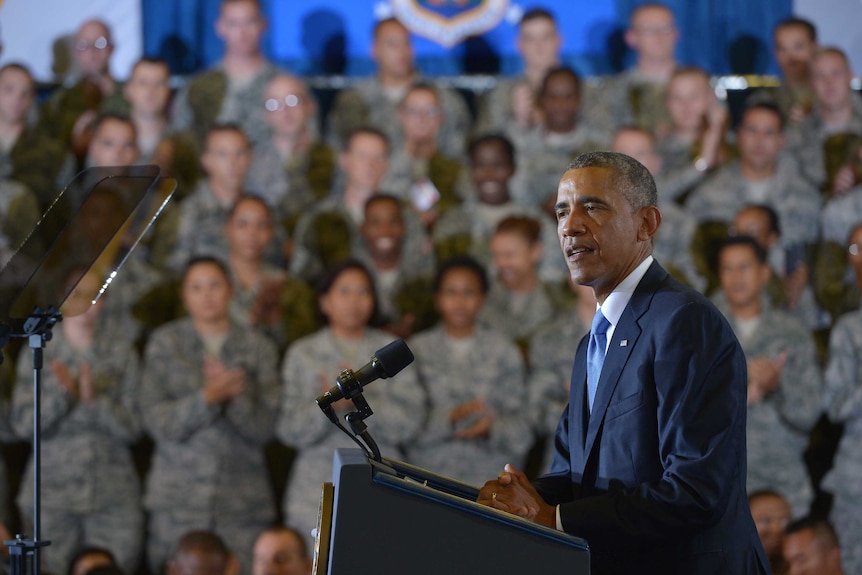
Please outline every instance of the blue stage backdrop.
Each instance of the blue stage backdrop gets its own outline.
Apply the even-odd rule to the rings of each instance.
[[[419,69],[430,74],[496,73],[509,74],[518,72],[515,42],[518,18],[523,11],[540,4],[523,0],[270,0],[262,0],[270,24],[264,47],[267,55],[284,67],[304,75],[329,74],[365,75],[374,70],[369,55],[372,26],[379,18],[396,13],[418,18],[415,25],[426,33],[437,25],[438,42],[414,34]],[[682,35],[677,54],[681,62],[700,66],[715,74],[738,73],[774,73],[770,34],[773,24],[791,14],[792,0],[671,0],[665,3],[675,12]],[[557,17],[564,40],[565,61],[586,75],[609,73],[624,68],[631,60],[621,36],[631,9],[644,2],[636,0],[568,0],[544,3]],[[210,65],[221,56],[221,45],[213,32],[213,21],[217,17],[220,0],[145,0],[143,6],[145,53],[168,58],[175,73],[190,73]],[[469,30],[471,26],[491,28],[449,48],[439,42],[450,43],[459,30]]]

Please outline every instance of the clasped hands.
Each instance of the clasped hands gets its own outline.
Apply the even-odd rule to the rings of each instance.
[[[556,528],[556,509],[544,501],[522,471],[507,463],[504,469],[495,480],[488,481],[480,490],[477,500],[478,503],[509,513],[551,528]]]

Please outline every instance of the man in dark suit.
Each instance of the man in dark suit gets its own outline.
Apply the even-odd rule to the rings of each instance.
[[[569,404],[562,415],[555,438],[555,455],[550,474],[531,483],[512,465],[480,490],[479,502],[584,538],[590,543],[592,573],[716,575],[766,573],[770,572],[748,509],[745,488],[746,359],[735,337],[722,315],[704,297],[671,278],[652,257],[652,240],[661,222],[654,181],[642,164],[623,154],[600,152],[579,156],[561,178],[555,209],[561,246],[574,282],[592,287],[606,322],[606,339],[591,343],[592,333],[581,341],[575,358]],[[596,348],[607,353],[597,359]]]

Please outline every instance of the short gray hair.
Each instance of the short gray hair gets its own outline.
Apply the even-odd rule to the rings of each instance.
[[[605,151],[582,154],[575,158],[565,171],[594,167],[611,169],[614,173],[615,181],[620,191],[635,211],[648,206],[657,206],[658,201],[655,180],[646,167],[632,157],[620,153]]]

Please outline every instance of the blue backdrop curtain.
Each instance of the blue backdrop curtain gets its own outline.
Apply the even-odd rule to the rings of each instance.
[[[189,74],[208,67],[221,58],[223,51],[221,40],[215,34],[214,23],[218,16],[221,0],[142,0],[142,13],[144,32],[144,55],[165,58],[169,63],[174,74]],[[268,14],[269,1],[265,0],[260,3]],[[264,50],[267,51],[268,37],[264,37]]]
[[[701,67],[714,74],[741,73],[776,73],[771,45],[771,31],[774,24],[792,14],[792,0],[666,0],[665,4],[674,11],[681,34],[677,57],[681,62]],[[145,55],[166,58],[175,74],[188,74],[210,66],[222,56],[222,46],[213,29],[221,0],[142,0]],[[592,68],[612,72],[631,64],[631,56],[621,39],[630,11],[645,1],[641,0],[604,0],[615,3],[617,24],[601,28],[606,33],[604,63]],[[286,30],[296,30],[297,26],[285,21],[286,6],[274,4],[282,0],[263,0],[265,14],[270,15],[270,33],[282,33]],[[335,72],[339,69],[320,61],[322,55],[309,53],[302,56],[303,62],[315,62],[313,69],[298,70],[307,73]],[[353,53],[347,52],[347,72],[365,71],[366,66],[352,66],[350,60],[368,60],[367,46]],[[264,52],[272,58],[270,40],[264,37]],[[516,0],[512,3],[529,7],[542,3]],[[279,62],[295,69],[294,62]],[[554,2],[546,2],[547,6],[553,8]],[[445,64],[438,69],[450,69]],[[570,55],[576,62],[578,55]],[[441,59],[448,57],[443,53]]]
[[[776,23],[792,15],[792,0],[665,0],[665,4],[674,12],[681,34],[677,52],[679,62],[704,68],[714,74],[777,74],[777,67],[774,63],[771,34]],[[616,0],[618,15],[628,15],[636,7],[646,2],[642,0]],[[621,27],[627,25],[627,16],[620,19]]]

